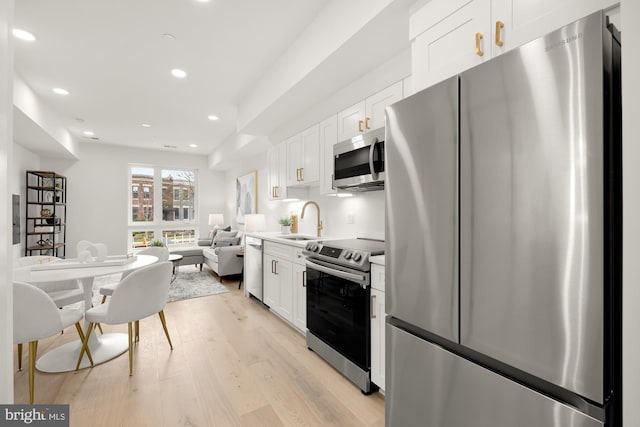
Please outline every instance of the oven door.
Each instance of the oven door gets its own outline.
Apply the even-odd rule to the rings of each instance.
[[[370,370],[370,296],[369,273],[351,270],[320,261],[306,259],[307,306],[307,327],[313,334],[364,370]]]

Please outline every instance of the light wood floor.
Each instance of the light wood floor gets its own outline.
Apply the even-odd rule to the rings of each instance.
[[[229,293],[166,304],[165,313],[174,349],[170,350],[157,315],[141,321],[140,340],[134,352],[134,374],[129,378],[127,353],[115,359],[93,368],[70,373],[48,374],[36,371],[35,386],[35,403],[70,404],[70,426],[371,426],[384,426],[384,399],[378,392],[368,397],[306,347],[304,337],[275,316],[255,300],[245,298],[236,281],[225,280]],[[40,342],[38,350],[40,355],[52,348],[78,337],[72,326],[62,334]],[[28,403],[28,383],[27,370],[15,374],[15,403]],[[126,325],[104,326],[105,331],[126,332]],[[24,345],[23,368],[26,367],[28,346]],[[16,365],[18,352],[14,350]]]

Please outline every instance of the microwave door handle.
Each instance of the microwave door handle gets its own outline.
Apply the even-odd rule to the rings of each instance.
[[[371,174],[373,179],[376,180],[378,179],[378,173],[375,169],[374,162],[374,158],[375,146],[378,141],[377,137],[376,139],[375,137],[371,143],[369,153],[369,165]]]

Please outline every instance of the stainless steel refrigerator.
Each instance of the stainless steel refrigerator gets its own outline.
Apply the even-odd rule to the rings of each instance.
[[[386,375],[386,418],[388,426],[468,427],[578,427],[621,426],[621,170],[619,36],[601,11],[400,101],[386,109]]]

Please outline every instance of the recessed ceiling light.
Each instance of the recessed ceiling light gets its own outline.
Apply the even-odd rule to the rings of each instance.
[[[19,29],[14,29],[13,28],[12,33],[16,38],[26,41],[35,41],[36,39],[34,35],[26,31]]]
[[[94,132],[90,131],[84,131],[83,134],[87,136],[93,136],[94,134]]]
[[[210,115],[209,114],[208,119],[212,121],[216,121],[220,118],[218,116],[214,115]]]
[[[69,91],[65,89],[61,88],[55,88],[51,89],[57,94],[62,95],[68,95],[69,93]]]
[[[186,77],[187,73],[184,71],[180,69],[172,69],[171,72],[172,75],[178,78],[182,78]]]
[[[193,148],[197,148],[199,146],[196,144],[189,144],[189,147]]]
[[[168,33],[164,33],[163,36],[166,39],[170,40],[174,40],[177,38],[172,34]]]
[[[144,123],[140,126],[147,128],[150,128],[151,126],[150,124]]]

